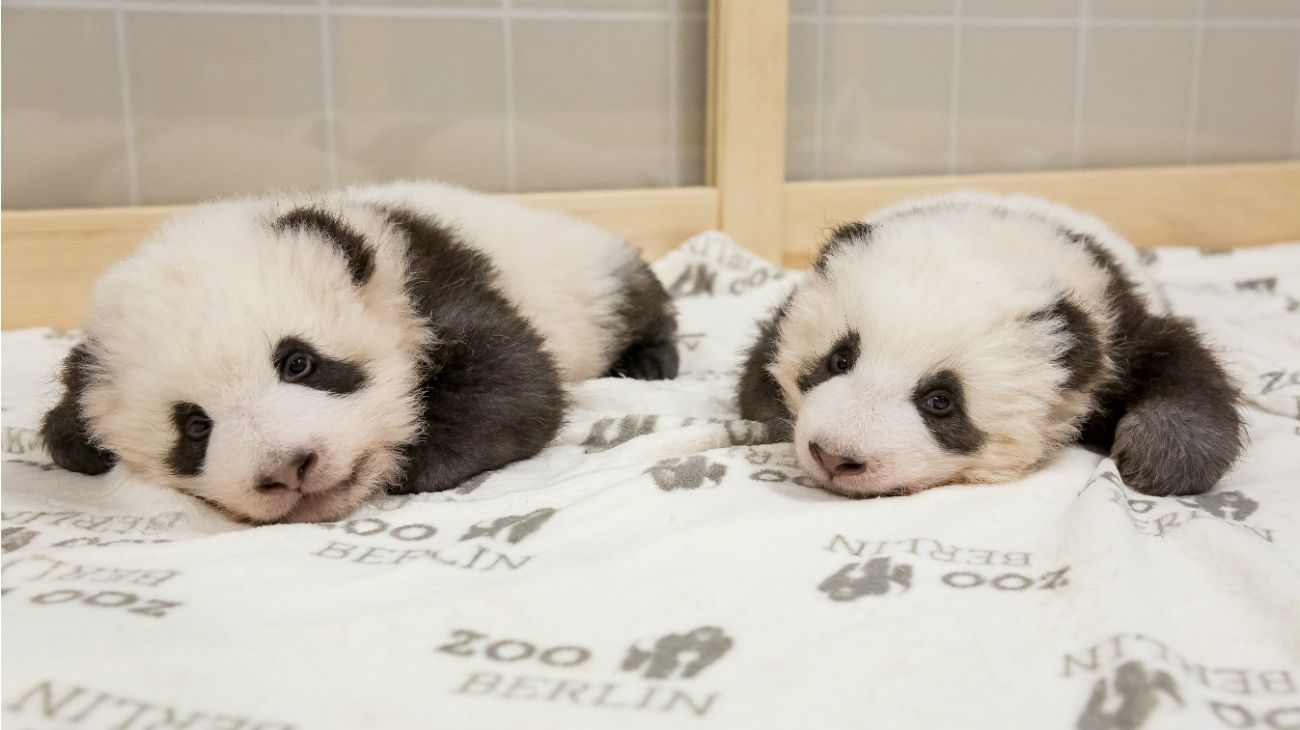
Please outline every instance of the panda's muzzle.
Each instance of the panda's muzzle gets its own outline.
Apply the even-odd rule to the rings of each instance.
[[[298,492],[309,494],[325,490],[332,486],[320,478],[320,471],[317,467],[319,462],[317,454],[311,451],[300,451],[293,454],[274,469],[259,476],[256,491],[265,494],[272,494],[286,492]]]
[[[867,469],[867,465],[863,462],[852,459],[846,456],[833,453],[828,451],[815,442],[809,442],[809,452],[831,478],[843,476],[853,476],[863,474]]]

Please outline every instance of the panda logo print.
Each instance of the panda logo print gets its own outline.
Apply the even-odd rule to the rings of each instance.
[[[1205,494],[1178,499],[1179,503],[1187,507],[1201,510],[1221,519],[1237,522],[1242,522],[1256,512],[1259,506],[1258,502],[1239,491],[1226,491]]]
[[[715,462],[702,455],[694,455],[686,458],[670,458],[661,460],[646,471],[662,491],[698,489],[707,483],[718,486],[727,472],[727,467],[724,463]]]
[[[557,512],[554,508],[540,508],[521,515],[509,515],[476,523],[467,530],[459,540],[466,541],[481,537],[497,540],[503,539],[510,544],[517,544],[534,533]]]
[[[625,671],[637,672],[648,679],[692,679],[716,662],[732,648],[734,642],[721,628],[713,626],[701,626],[683,634],[671,633],[658,638],[651,644],[634,643],[629,649],[620,668]]]
[[[8,527],[0,531],[0,549],[5,553],[15,552],[27,546],[32,540],[40,534],[32,530],[20,527]]]
[[[818,590],[826,594],[831,600],[843,602],[856,600],[865,596],[883,596],[892,593],[901,594],[910,590],[913,574],[911,565],[903,563],[895,564],[889,557],[877,557],[861,563],[848,563],[820,583]]]
[[[1098,678],[1076,725],[1077,730],[1135,730],[1142,727],[1150,716],[1164,703],[1184,705],[1176,682],[1170,674],[1160,669],[1151,670],[1138,661],[1128,661],[1115,668],[1112,678]]]

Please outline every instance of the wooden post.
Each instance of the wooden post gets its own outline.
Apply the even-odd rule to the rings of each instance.
[[[708,180],[719,192],[719,228],[745,247],[774,262],[781,262],[784,202],[784,165],[789,14],[788,0],[710,0],[710,14],[708,134]]]

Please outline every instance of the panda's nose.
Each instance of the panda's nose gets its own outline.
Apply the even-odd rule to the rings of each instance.
[[[831,477],[859,475],[866,471],[866,464],[828,451],[815,442],[810,442],[809,449],[812,455],[822,466]]]
[[[280,466],[269,473],[262,475],[259,480],[258,491],[265,493],[280,491],[312,491],[306,487],[311,481],[312,472],[317,462],[317,456],[315,452],[300,451],[294,454],[283,462]]]

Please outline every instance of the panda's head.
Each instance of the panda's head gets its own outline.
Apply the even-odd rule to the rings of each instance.
[[[1019,477],[1077,432],[1079,419],[1093,406],[1092,389],[1113,366],[1103,346],[1114,319],[1104,306],[1107,274],[1088,252],[1051,224],[977,206],[939,206],[845,226],[834,234],[809,276],[797,287],[778,315],[775,354],[769,366],[794,420],[794,443],[801,466],[829,491],[851,496],[904,494],[947,483],[996,481]]]
[[[166,225],[131,258],[110,269],[96,285],[82,342],[64,364],[65,399],[45,417],[44,436],[56,463],[95,474],[118,460],[134,474],[202,499],[237,518],[252,522],[327,520],[341,516],[400,471],[400,447],[415,436],[420,419],[415,393],[427,334],[405,298],[403,250],[379,210],[298,201],[226,203],[204,206]]]

